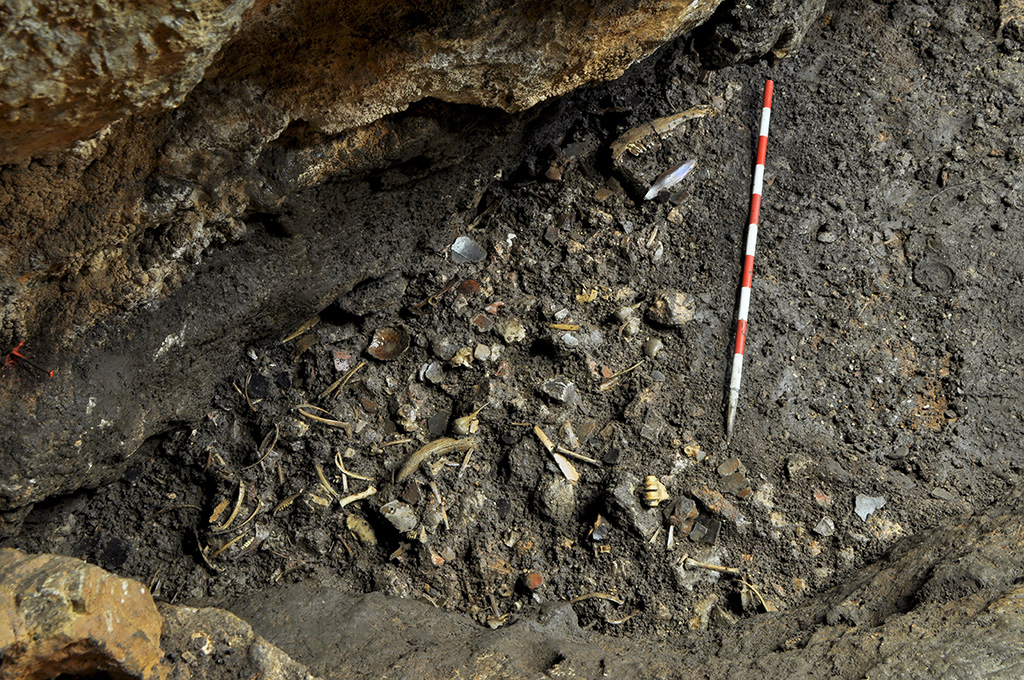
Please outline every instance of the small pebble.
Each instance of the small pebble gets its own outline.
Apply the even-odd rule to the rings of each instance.
[[[603,497],[604,513],[619,527],[632,532],[644,540],[650,539],[659,528],[660,518],[640,504],[640,495],[643,490],[643,485],[639,479],[627,472],[620,472],[613,475]]]
[[[571,333],[563,333],[559,338],[561,342],[565,347],[572,348],[578,347],[580,344],[580,340]]]
[[[829,244],[835,242],[838,238],[836,234],[828,231],[824,231],[819,233],[817,237],[817,241],[824,244]]]
[[[828,517],[823,517],[812,530],[817,534],[824,537],[829,537],[835,535],[835,525],[832,519]]]
[[[590,537],[594,541],[598,542],[606,540],[611,536],[611,524],[599,514],[594,524]]]
[[[428,430],[433,437],[440,437],[447,431],[448,425],[451,415],[449,411],[445,410],[441,410],[430,417],[427,422]]]
[[[737,471],[723,477],[721,481],[722,487],[726,492],[731,493],[742,499],[750,495],[752,491],[745,477],[742,472]]]
[[[643,350],[645,355],[650,358],[656,358],[664,348],[664,344],[659,338],[650,338],[644,343]]]
[[[471,322],[474,328],[474,330],[481,333],[490,331],[494,327],[495,323],[492,317],[484,313],[478,313],[472,317]]]
[[[257,373],[252,376],[246,387],[247,393],[251,400],[265,399],[268,396],[270,387],[270,382],[268,378],[261,374]]]
[[[401,496],[402,500],[411,505],[415,505],[423,497],[418,483],[414,481],[409,481]]]
[[[882,497],[872,497],[858,493],[855,500],[855,512],[862,520],[866,521],[868,517],[876,511],[884,507],[887,501]]]
[[[524,588],[531,591],[539,588],[543,583],[543,578],[541,574],[537,572],[528,572],[522,576],[521,581]]]
[[[422,369],[421,376],[421,380],[425,379],[425,380],[435,384],[442,382],[444,378],[444,372],[440,362],[431,362]]]
[[[539,496],[539,508],[546,517],[554,522],[568,526],[572,523],[576,507],[576,489],[573,483],[562,477],[552,477],[542,485]]]
[[[742,473],[746,471],[745,467],[738,457],[733,457],[723,462],[717,467],[717,471],[720,477],[724,477],[732,474],[738,472]]]
[[[486,257],[486,252],[482,246],[470,237],[466,236],[459,236],[451,246],[452,260],[458,264],[482,262]]]
[[[419,522],[414,509],[409,505],[401,501],[395,500],[384,505],[379,509],[383,516],[401,533],[406,533],[415,529]]]
[[[578,391],[574,383],[564,378],[553,378],[542,383],[539,389],[544,394],[554,400],[563,403],[575,403],[579,398]]]
[[[690,532],[689,537],[692,541],[708,545],[712,545],[717,540],[721,526],[721,522],[717,518],[703,517],[699,517]]]
[[[648,311],[648,316],[653,322],[666,326],[680,326],[693,320],[695,315],[695,301],[685,293],[680,291],[669,290],[658,293],[652,306]]]

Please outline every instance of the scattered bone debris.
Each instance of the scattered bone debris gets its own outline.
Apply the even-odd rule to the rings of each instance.
[[[726,171],[749,170],[749,129],[725,156],[717,153],[717,135],[735,134],[740,114],[726,97],[710,108],[658,117],[687,107],[681,98],[641,112],[613,100],[597,113],[604,137],[580,137],[572,125],[553,131],[549,146],[512,173],[482,177],[472,200],[453,198],[450,219],[440,219],[416,262],[392,263],[320,311],[314,323],[295,318],[266,342],[249,347],[204,421],[176,438],[174,453],[195,464],[196,489],[167,488],[156,521],[187,516],[201,578],[179,577],[183,595],[272,580],[325,577],[352,589],[377,590],[468,613],[483,626],[500,627],[516,621],[525,607],[552,601],[570,602],[582,625],[608,633],[670,634],[682,627],[710,627],[790,606],[890,543],[900,529],[891,506],[897,484],[863,477],[873,464],[914,477],[913,440],[877,442],[847,423],[851,445],[817,450],[819,432],[855,417],[877,428],[878,420],[857,405],[817,393],[803,409],[814,362],[830,338],[758,335],[758,352],[777,364],[771,381],[748,374],[751,390],[736,447],[721,447],[722,363],[716,354],[728,340],[733,270],[742,247],[704,209]],[[834,205],[835,223],[798,225],[807,246],[818,249],[822,232],[839,236],[829,246],[839,252],[855,231],[844,215],[865,207]],[[937,382],[930,403],[908,394],[920,409],[907,433],[954,412]],[[775,261],[757,281],[783,311],[766,306],[758,313],[790,315]],[[953,477],[935,477],[920,492],[936,507],[963,496]],[[895,224],[872,244],[882,251],[911,249]],[[856,290],[838,263],[831,263],[837,297]],[[760,87],[752,82],[727,84],[736,100]],[[685,181],[667,186],[685,172],[678,161],[699,157]],[[931,294],[938,290],[913,271],[907,279]],[[874,298],[866,297],[856,307],[869,316]],[[859,484],[874,490],[850,499]]]

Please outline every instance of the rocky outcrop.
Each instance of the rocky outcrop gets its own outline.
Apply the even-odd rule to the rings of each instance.
[[[307,668],[255,633],[248,623],[227,611],[214,608],[199,608],[158,603],[157,607],[164,619],[163,649],[165,650],[170,680],[262,678],[266,680],[317,680]]]
[[[115,576],[99,568],[74,559],[51,555],[28,555],[12,549],[1,549],[0,554],[0,678],[48,678],[106,673],[115,678],[166,678],[160,646],[162,620],[147,589],[137,582]]]
[[[39,0],[6,4],[0,36],[0,51],[4,66],[0,89],[0,163],[18,162],[42,151],[62,148],[88,137],[115,120],[147,109],[176,107],[197,84],[226,40],[234,34],[254,0],[165,0],[128,5],[107,0],[57,5]]]
[[[0,550],[0,680],[29,680],[60,677],[105,677],[137,680],[207,678],[263,678],[278,680],[310,680],[313,676],[281,651],[252,632],[251,626],[226,611],[156,604],[146,588],[135,580],[121,578],[79,560],[53,555],[29,555],[9,548]]]
[[[590,82],[611,79],[667,41],[706,20],[720,0],[545,2],[530,0],[463,3],[440,0],[398,3],[225,0],[194,2],[171,0],[126,6],[104,0],[95,0],[59,10],[44,2],[20,2],[7,9],[0,46],[7,69],[0,88],[0,120],[4,120],[0,161],[10,163],[84,139],[115,120],[146,110],[174,107],[204,78],[222,88],[229,83],[241,85],[266,98],[290,121],[301,121],[329,135],[370,123],[426,98],[519,111]],[[224,54],[207,74],[220,49]]]

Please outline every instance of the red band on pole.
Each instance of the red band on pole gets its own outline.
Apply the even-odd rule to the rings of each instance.
[[[745,288],[752,288],[752,280],[754,257],[753,255],[747,255],[745,257],[742,281],[741,286]]]
[[[747,327],[747,322],[741,319],[737,323],[737,331],[734,354],[743,355],[745,346],[745,339]]]

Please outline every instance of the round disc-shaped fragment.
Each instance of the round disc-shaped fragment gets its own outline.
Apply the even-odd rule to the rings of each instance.
[[[380,328],[374,332],[373,338],[367,350],[371,357],[384,361],[393,360],[402,354],[410,346],[410,335],[403,326]]]

